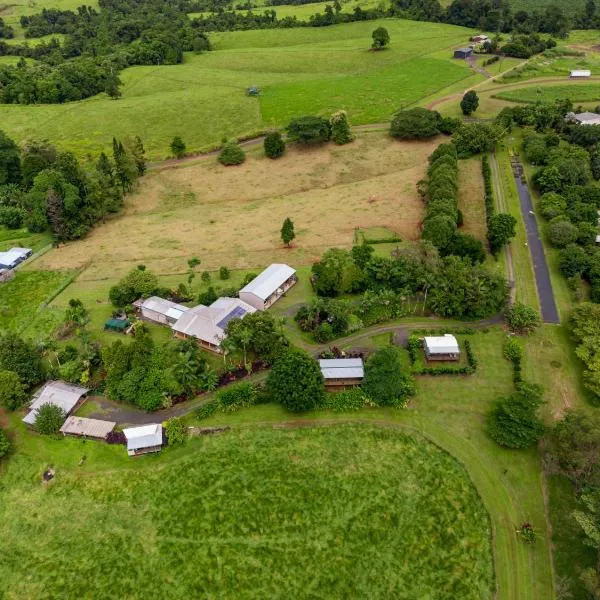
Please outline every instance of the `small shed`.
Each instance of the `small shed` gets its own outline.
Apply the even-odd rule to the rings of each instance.
[[[258,310],[265,310],[275,303],[281,297],[297,282],[296,271],[291,267],[285,264],[272,264],[240,290],[238,295],[240,299]]]
[[[325,386],[328,388],[340,389],[339,390],[357,386],[361,384],[364,377],[364,367],[362,358],[345,358],[341,359],[323,359],[319,360],[319,365],[325,381]]]
[[[105,440],[108,435],[116,426],[116,422],[94,419],[79,417],[70,415],[60,429],[64,436],[70,435],[77,437],[93,438],[98,439]]]
[[[163,443],[162,427],[161,423],[123,429],[123,433],[127,441],[127,451],[129,456],[136,456],[160,451]]]
[[[591,77],[591,70],[582,69],[580,70],[571,70],[569,76],[572,79],[585,79]]]
[[[110,331],[120,332],[124,332],[128,328],[131,323],[128,319],[111,318],[106,321],[104,325],[104,329]]]
[[[460,351],[458,343],[454,335],[450,334],[446,334],[442,336],[433,336],[424,338],[424,350],[427,360],[450,360],[455,361],[460,359]]]
[[[64,412],[66,416],[72,413],[84,400],[89,389],[62,381],[50,381],[45,384],[33,397],[29,407],[29,412],[22,420],[28,425],[33,426],[40,407],[46,404],[54,404],[60,407]]]
[[[141,303],[140,310],[142,319],[155,323],[172,326],[189,308],[166,299],[155,296],[146,299]]]
[[[473,48],[471,47],[464,47],[466,48],[461,48],[454,50],[454,58],[459,59],[466,59],[470,57],[473,53]]]

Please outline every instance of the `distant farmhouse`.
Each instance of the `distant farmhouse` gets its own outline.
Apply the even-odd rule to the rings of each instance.
[[[183,339],[194,338],[200,346],[208,350],[218,353],[222,353],[221,343],[225,337],[225,330],[229,322],[235,318],[243,318],[248,314],[256,312],[256,308],[237,298],[220,297],[208,307],[201,304],[184,312],[172,327],[177,338]]]
[[[65,415],[70,415],[85,399],[88,389],[83,387],[61,381],[49,381],[34,395],[29,407],[30,411],[22,420],[28,425],[34,426],[38,410],[43,406],[47,404],[54,404],[60,407],[64,411]]]
[[[424,337],[424,350],[426,358],[431,361],[436,360],[450,360],[455,361],[460,359],[460,351],[458,343],[453,334],[446,334],[441,336]]]
[[[291,267],[285,264],[272,264],[239,291],[239,298],[256,309],[262,311],[267,309],[271,306],[280,298],[297,282],[296,271]]]
[[[129,456],[135,456],[160,451],[163,444],[163,432],[161,423],[123,429],[123,433],[127,442],[127,451]]]
[[[319,365],[325,381],[325,386],[332,390],[341,390],[360,385],[364,377],[364,367],[362,358],[344,358],[340,359],[323,359],[319,360]]]
[[[12,269],[32,255],[32,250],[28,248],[15,247],[5,252],[0,252],[0,269]]]
[[[576,113],[570,112],[565,116],[565,120],[573,123],[577,123],[581,125],[600,125],[600,114],[589,112]]]
[[[459,59],[466,59],[470,57],[473,53],[473,48],[471,47],[466,47],[464,48],[460,48],[455,50],[454,53],[454,58]]]
[[[592,74],[590,70],[571,70],[569,76],[572,79],[583,79],[591,77],[591,73]]]
[[[155,323],[172,326],[188,309],[187,307],[165,299],[156,296],[152,296],[144,300],[139,300],[134,303],[134,307],[138,310],[142,319]]]

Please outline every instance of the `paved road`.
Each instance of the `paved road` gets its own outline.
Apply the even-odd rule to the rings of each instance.
[[[547,323],[558,324],[560,320],[553,292],[550,276],[533,206],[531,197],[527,183],[523,183],[521,178],[522,166],[518,158],[513,158],[513,172],[518,192],[522,216],[525,224],[529,248],[532,260],[543,321]]]

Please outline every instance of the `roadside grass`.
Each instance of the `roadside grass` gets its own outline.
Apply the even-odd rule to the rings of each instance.
[[[121,72],[123,97],[115,101],[102,94],[83,101],[57,105],[0,105],[0,119],[5,132],[19,142],[31,137],[43,137],[83,157],[109,147],[112,137],[141,136],[151,160],[170,155],[169,143],[176,134],[182,136],[189,152],[211,149],[220,145],[223,136],[250,137],[272,126],[285,126],[290,119],[306,113],[328,114],[341,108],[346,109],[353,124],[387,121],[404,104],[415,102],[471,75],[467,65],[452,62],[449,51],[444,59],[430,58],[426,54],[463,42],[472,32],[466,28],[430,23],[388,19],[379,21],[359,22],[323,28],[303,28],[229,32],[210,34],[215,50],[201,55],[187,53],[182,65],[132,67]],[[370,52],[371,33],[380,24],[389,30],[392,41],[390,49],[383,52]],[[254,84],[263,90],[259,98],[246,97],[246,89]]]
[[[552,103],[558,100],[567,98],[574,102],[587,102],[600,100],[600,82],[597,83],[543,86],[537,86],[525,87],[497,93],[493,95],[500,99],[516,102],[529,103]]]
[[[478,599],[491,596],[494,585],[490,522],[486,509],[463,466],[449,454],[414,433],[365,425],[340,425],[333,428],[236,430],[223,435],[194,438],[186,447],[131,462],[122,447],[104,446],[98,455],[92,443],[66,439],[55,443],[64,446],[52,461],[57,474],[50,487],[40,484],[41,467],[46,461],[27,447],[7,464],[0,493],[0,548],[5,559],[0,567],[0,587],[8,598],[48,595],[101,596],[107,592],[122,597],[221,595],[239,598],[300,597],[306,594],[333,597],[441,596]],[[82,453],[87,456],[83,466],[75,466]],[[130,468],[109,469],[120,466],[129,459]]]

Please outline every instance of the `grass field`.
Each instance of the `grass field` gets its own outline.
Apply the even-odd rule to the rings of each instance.
[[[487,239],[487,230],[484,199],[483,179],[481,169],[481,158],[479,156],[460,161],[459,165],[458,192],[458,207],[463,214],[464,223],[461,230],[474,236],[485,244]]]
[[[26,106],[0,105],[0,119],[4,130],[18,141],[31,137],[44,137],[83,156],[107,147],[113,136],[141,135],[151,159],[170,155],[169,144],[175,134],[184,137],[189,152],[219,146],[223,136],[250,136],[275,125],[284,127],[291,118],[307,113],[329,114],[341,108],[347,109],[353,124],[386,121],[400,107],[417,101],[470,76],[472,72],[463,62],[452,61],[450,47],[465,42],[471,32],[467,29],[453,26],[388,19],[376,22],[360,22],[324,28],[306,28],[217,33],[210,35],[215,51],[201,55],[187,54],[182,65],[133,67],[121,73],[123,97],[115,102],[102,95],[80,102],[57,105]],[[385,25],[391,35],[391,48],[383,52],[370,52],[371,31],[379,25]],[[245,91],[251,85],[258,85],[263,92],[259,98],[247,97]],[[427,55],[447,48],[442,58]]]
[[[215,270],[222,265],[237,269],[252,269],[274,262],[286,262],[295,266],[311,264],[330,246],[352,246],[355,227],[385,226],[403,239],[414,240],[419,236],[418,226],[423,215],[423,204],[416,191],[416,182],[424,176],[428,156],[440,140],[400,143],[381,133],[369,133],[360,136],[353,144],[339,147],[332,145],[307,149],[290,148],[276,163],[264,157],[261,147],[252,152],[242,166],[225,168],[210,157],[178,168],[155,171],[144,177],[137,192],[128,197],[123,213],[91,231],[84,239],[51,251],[39,259],[35,268],[74,268],[92,262],[79,280],[113,280],[137,264],[143,263],[158,274],[184,273],[187,269],[186,261],[194,255],[202,260],[202,269]],[[294,222],[297,236],[291,249],[283,247],[280,238],[281,223],[288,215]]]
[[[596,83],[571,85],[534,86],[515,89],[494,94],[495,98],[516,102],[531,103],[542,102],[546,103],[567,98],[574,102],[587,102],[600,100],[600,82]]]
[[[369,426],[342,426],[331,428],[235,431],[222,436],[195,438],[185,450],[128,464],[123,447],[102,447],[102,452],[124,469],[103,469],[92,449],[82,469],[74,465],[92,444],[75,440],[55,441],[57,478],[48,488],[40,483],[40,458],[25,454],[15,457],[8,466],[0,493],[0,550],[5,558],[0,567],[0,588],[7,598],[54,596],[69,597],[212,597],[263,598],[289,597],[450,598],[478,599],[490,597],[494,584],[489,517],[464,468],[448,454],[417,436]]]

